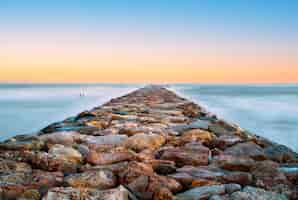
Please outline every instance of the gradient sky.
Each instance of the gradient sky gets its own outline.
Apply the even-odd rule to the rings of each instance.
[[[97,1],[59,0],[40,1],[26,0],[0,0],[0,82],[7,82],[156,82],[243,83],[282,83],[298,82],[298,1],[294,0],[155,0],[101,0]]]

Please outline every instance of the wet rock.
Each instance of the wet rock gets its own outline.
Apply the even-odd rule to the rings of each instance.
[[[192,181],[196,179],[204,179],[216,182],[223,183],[235,183],[243,185],[247,185],[252,184],[253,180],[252,176],[250,173],[244,172],[238,172],[234,171],[234,172],[223,170],[214,166],[202,166],[198,167],[188,166],[184,166],[184,167],[177,169],[178,174],[179,176],[179,173],[183,173],[183,176],[178,178],[183,180],[182,177],[189,178],[185,180],[190,180],[190,177],[193,177]],[[191,176],[189,177],[184,175],[185,173],[189,175]]]
[[[213,195],[219,194],[217,195],[224,194],[225,192],[225,186],[223,185],[215,185],[213,186],[208,186],[198,187],[188,190],[185,192],[177,194],[176,197],[177,200],[192,200],[207,199]]]
[[[289,148],[283,145],[273,145],[264,149],[264,152],[267,157],[272,160],[278,162],[289,162],[287,163],[294,162],[298,162],[298,154],[294,152]]]
[[[200,129],[207,130],[209,126],[209,123],[211,122],[204,120],[197,120],[193,122],[188,124],[180,125],[176,125],[169,127],[173,130],[180,133],[184,132],[188,130],[195,129]]]
[[[212,142],[212,146],[218,148],[222,150],[224,150],[229,147],[233,145],[238,143],[243,142],[243,139],[238,136],[232,135],[223,135],[219,137],[214,139]]]
[[[247,186],[241,191],[233,193],[230,198],[232,199],[230,200],[287,200],[287,197],[281,194],[280,194],[273,192],[267,191],[262,189],[249,186]]]
[[[166,160],[170,160],[175,162],[177,166],[192,165],[196,166],[203,165],[208,165],[209,149],[205,147],[197,144],[195,148],[190,147],[176,148],[169,148],[162,151],[161,154],[160,159]]]
[[[17,136],[6,141],[0,143],[0,149],[9,150],[41,150],[43,147],[44,149],[44,142],[39,139],[39,138],[35,136],[31,136],[21,135],[22,136]]]
[[[288,182],[286,177],[279,169],[278,170],[279,166],[277,163],[267,160],[269,161],[264,161],[256,163],[254,167],[251,172],[254,177],[255,183],[256,186],[261,187],[268,189],[277,184],[288,184]]]
[[[279,172],[280,171],[285,174],[287,178],[292,184],[297,185],[298,185],[298,165],[293,165],[295,166],[283,166],[279,168]]]
[[[225,189],[226,193],[230,194],[237,191],[240,191],[242,187],[240,186],[242,185],[236,184],[225,184]]]
[[[92,118],[96,117],[96,113],[87,111],[83,111],[85,112],[82,112],[78,115],[76,116],[75,120],[78,120],[82,118]]]
[[[202,110],[198,105],[191,102],[186,102],[188,103],[182,104],[178,106],[177,107],[183,110],[183,114],[186,116],[193,118],[198,117],[201,115],[202,111]]]
[[[220,181],[224,183],[236,183],[244,186],[245,185],[251,185],[253,182],[253,177],[250,173],[244,172],[230,172],[226,171],[224,176],[220,177],[219,180]]]
[[[219,137],[223,135],[234,135],[236,134],[238,130],[237,127],[222,120],[218,120],[218,121],[211,123],[208,127],[209,130],[214,133]]]
[[[107,189],[112,188],[116,186],[117,182],[116,178],[112,172],[107,170],[101,170],[97,171],[87,171],[82,173],[69,175],[65,178],[65,182],[66,182],[68,186],[75,187],[79,187],[79,188],[83,187],[102,189]]]
[[[124,146],[128,148],[132,149],[138,152],[144,149],[156,149],[158,148],[165,143],[165,139],[163,136],[155,134],[142,134],[142,133],[130,137],[126,140],[124,142]]]
[[[248,157],[238,157],[230,155],[221,155],[214,157],[213,162],[213,163],[222,168],[227,170],[236,171],[250,171],[250,169],[254,166],[255,162],[254,160]]]
[[[229,155],[245,157],[246,156],[250,157],[255,160],[265,160],[266,158],[266,157],[262,148],[256,144],[252,142],[247,142],[245,143],[239,143],[231,147],[227,148],[224,152],[224,153]]]

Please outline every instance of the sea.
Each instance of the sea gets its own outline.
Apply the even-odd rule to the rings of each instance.
[[[238,85],[216,84],[172,84],[166,86],[182,96],[194,101],[219,117],[231,122],[238,124],[243,128],[258,135],[266,137],[274,141],[291,147],[294,151],[298,152],[298,84],[262,84]],[[144,86],[144,84],[22,84],[0,84],[0,140],[4,140],[18,134],[31,134],[43,128],[49,124],[77,114],[82,111],[87,110],[104,103],[113,98],[123,95],[136,89]]]

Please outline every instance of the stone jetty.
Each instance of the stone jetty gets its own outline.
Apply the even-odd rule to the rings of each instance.
[[[178,96],[173,92],[160,86],[148,86],[121,97],[113,99],[103,105],[56,123],[50,125],[34,135],[19,135],[0,143],[0,200],[7,200],[13,199],[22,200],[136,200],[140,199],[168,200],[172,199],[181,200],[197,200],[201,199],[220,200],[273,200],[298,199],[298,155],[287,147],[273,142],[268,139],[249,133],[238,126],[227,122],[208,112],[198,105]]]

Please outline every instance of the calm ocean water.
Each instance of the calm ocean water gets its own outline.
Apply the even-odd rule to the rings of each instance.
[[[281,144],[287,145],[297,152],[298,152],[298,84],[276,85],[181,85],[183,84],[171,86],[177,93],[185,96],[185,97],[194,101],[201,105],[211,112],[217,114],[217,116],[231,122],[237,123],[243,128],[248,130],[254,133],[268,138]]]
[[[242,127],[256,134],[264,136],[282,144],[288,145],[298,152],[298,85],[208,85],[176,84],[169,87],[182,95],[198,103],[210,111],[227,120],[238,124]],[[111,98],[125,94],[144,85],[126,84],[106,84],[86,85],[78,84],[74,85],[44,84],[40,85],[28,84],[0,84],[0,139],[2,140],[17,134],[30,133],[34,132],[44,127],[50,123],[61,120],[85,110],[90,109],[107,101]],[[84,93],[86,95],[80,98],[80,93]]]
[[[77,114],[82,111],[87,110],[104,103],[114,97],[121,96],[142,86],[140,85],[112,84],[92,84],[88,85],[84,84],[15,84],[0,84],[0,140],[2,140],[17,134],[30,133],[37,131],[51,123],[62,120],[66,118]],[[79,93],[84,93],[86,96],[81,97]]]

